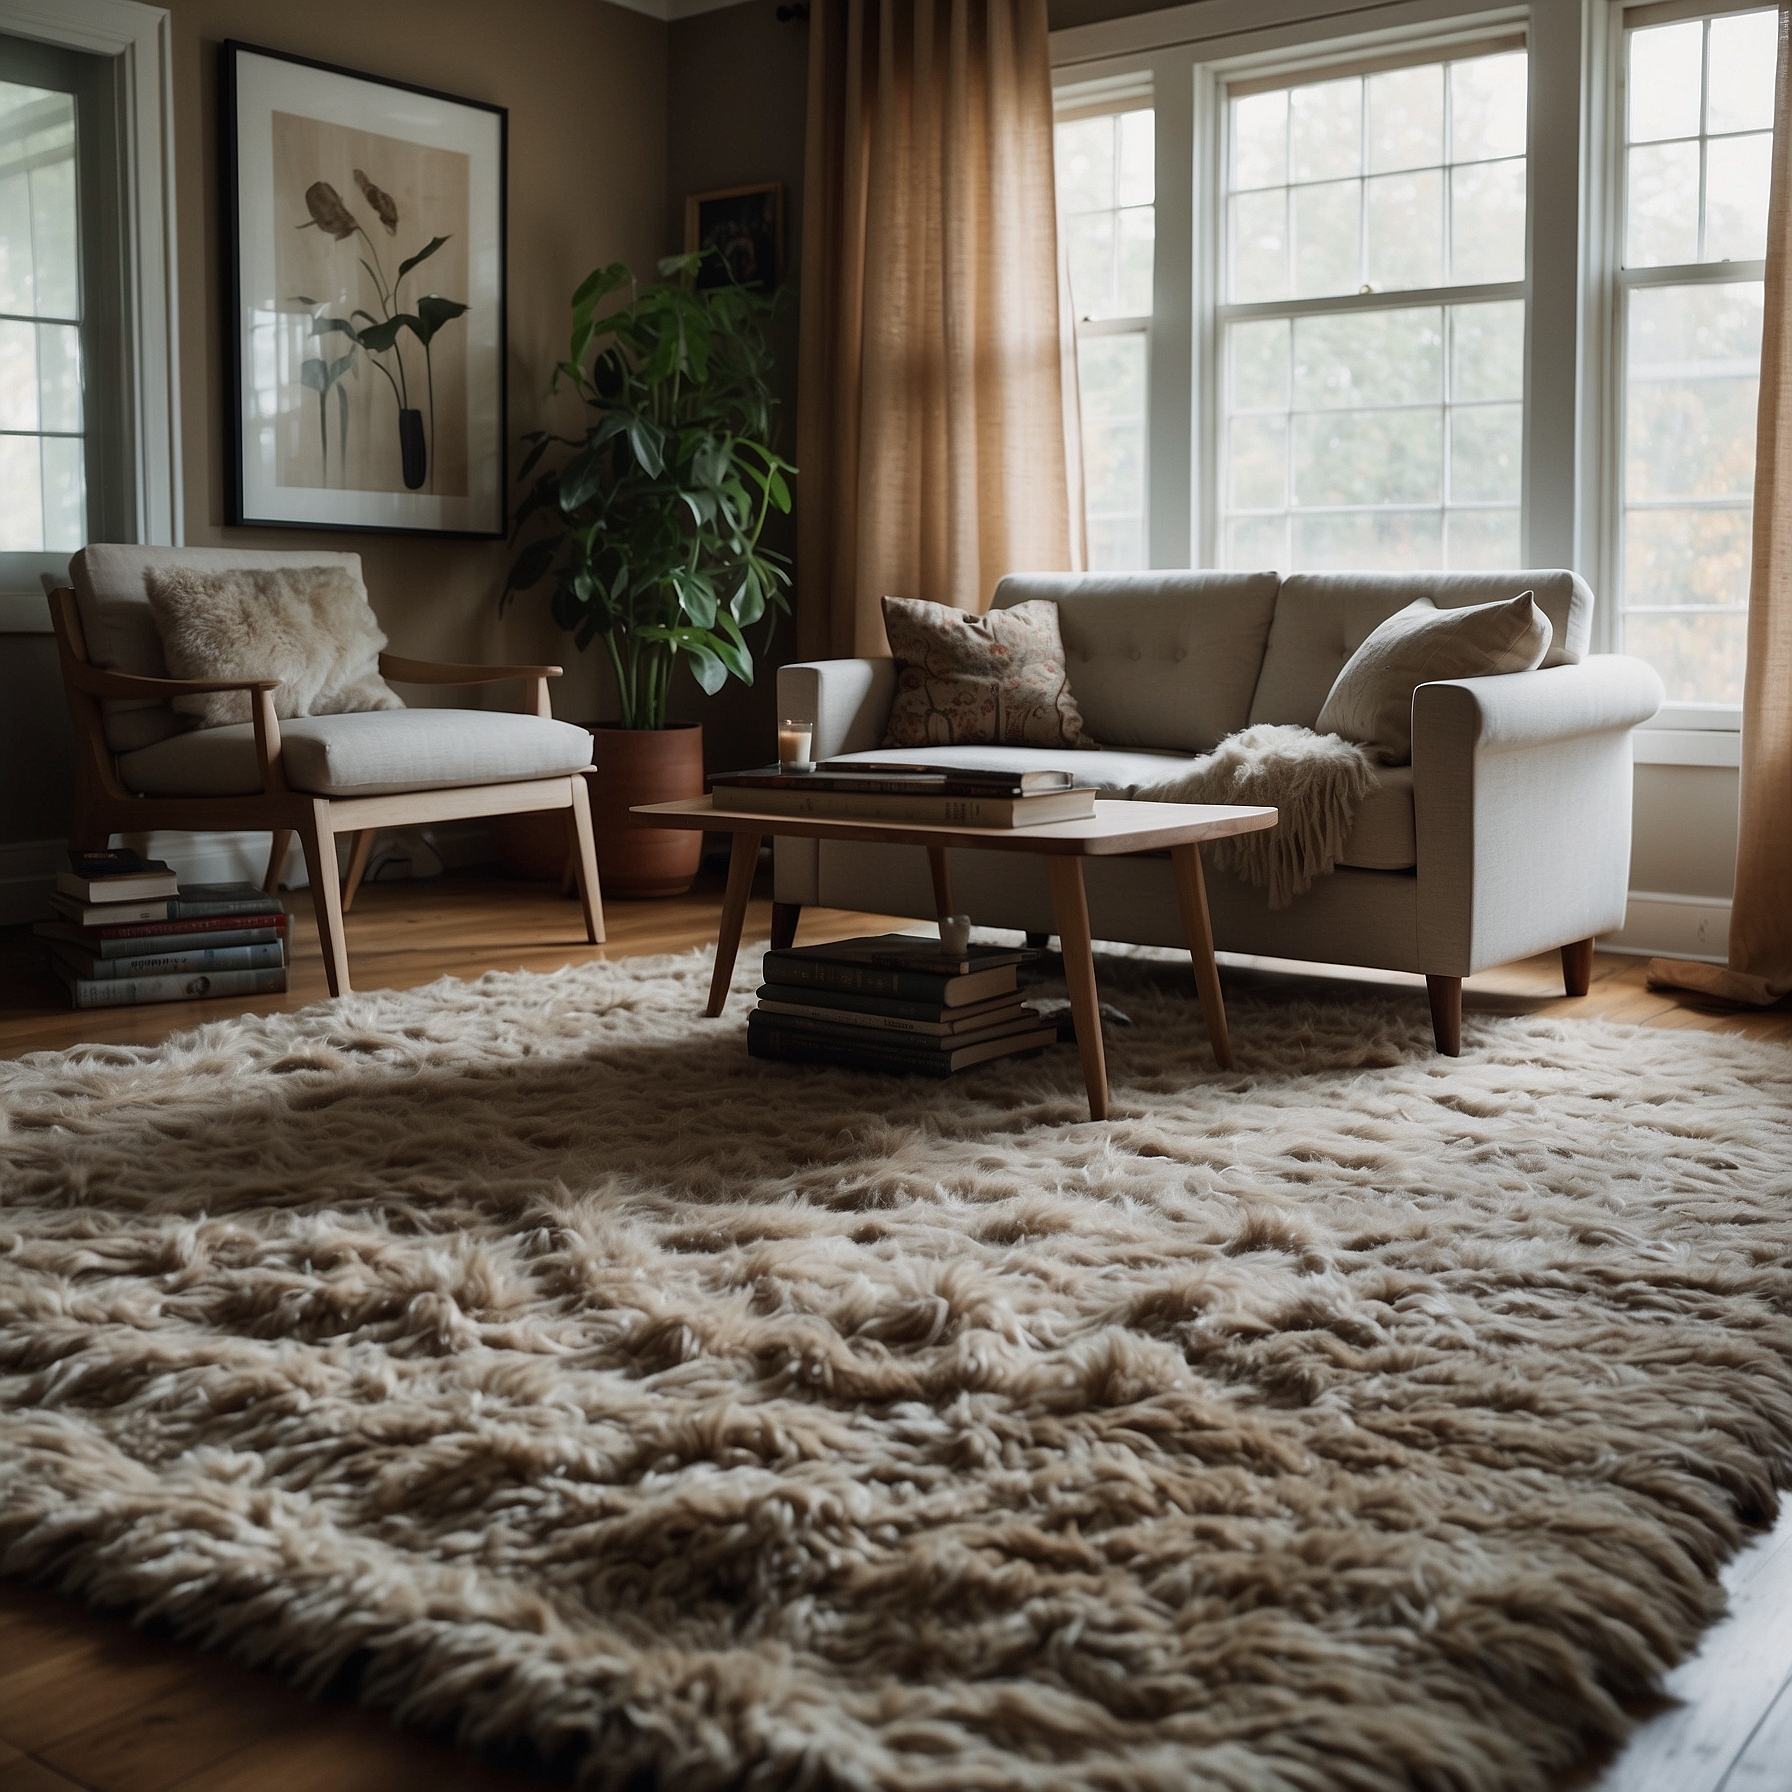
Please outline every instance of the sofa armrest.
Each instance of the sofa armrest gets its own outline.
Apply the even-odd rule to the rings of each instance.
[[[1472,740],[1480,750],[1489,751],[1631,729],[1655,716],[1666,695],[1659,675],[1645,661],[1621,655],[1596,655],[1576,664],[1523,673],[1444,681],[1419,686],[1413,697],[1414,768],[1422,753],[1449,741]]]
[[[1418,687],[1413,700],[1413,787],[1418,885],[1418,958],[1428,973],[1457,976],[1609,931],[1623,924],[1628,893],[1633,781],[1630,731],[1658,711],[1664,693],[1660,679],[1646,663],[1622,656],[1594,656],[1578,664],[1519,674],[1439,682]]]
[[[843,659],[785,665],[778,671],[777,694],[780,715],[812,715],[816,725],[811,751],[817,760],[881,746],[897,686],[894,659]]]

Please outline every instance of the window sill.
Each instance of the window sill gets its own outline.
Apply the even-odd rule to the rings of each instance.
[[[1719,729],[1671,729],[1644,727],[1631,733],[1634,763],[1645,764],[1738,768],[1740,763],[1741,736],[1739,731]]]

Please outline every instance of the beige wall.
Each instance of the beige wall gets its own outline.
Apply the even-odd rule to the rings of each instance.
[[[509,110],[508,391],[511,442],[550,417],[545,388],[565,344],[568,299],[593,266],[618,258],[646,268],[660,250],[665,186],[666,26],[643,15],[595,0],[434,0],[428,5],[316,0],[288,8],[256,0],[166,0],[173,17],[186,539],[192,544],[349,548],[362,554],[370,597],[396,650],[425,656],[558,661],[569,670],[554,692],[557,713],[586,720],[602,703],[593,660],[579,657],[547,617],[539,592],[500,621],[495,608],[509,558],[507,544],[301,530],[231,529],[224,526],[226,329],[220,310],[217,47],[227,37],[503,106]]]

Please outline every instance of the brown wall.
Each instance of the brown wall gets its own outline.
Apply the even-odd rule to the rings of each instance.
[[[503,106],[509,110],[508,398],[511,440],[548,419],[547,382],[564,347],[569,294],[591,267],[617,258],[646,269],[660,250],[665,187],[666,26],[641,14],[595,0],[433,0],[429,5],[360,0],[308,0],[303,7],[273,6],[262,0],[167,0],[173,16],[184,504],[188,543],[349,548],[361,553],[370,597],[395,650],[424,656],[557,661],[568,667],[554,694],[556,713],[584,720],[604,707],[594,658],[578,656],[536,602],[524,597],[502,621],[495,608],[509,558],[506,543],[225,527],[225,331],[220,298],[216,48],[227,37]]]
[[[676,22],[669,27],[665,239],[669,249],[683,249],[685,197],[691,193],[775,180],[785,186],[786,279],[791,285],[776,335],[780,408],[778,449],[794,460],[799,260],[808,32],[806,23],[776,21],[777,0],[748,1]],[[760,669],[752,690],[732,683],[713,699],[706,699],[682,673],[675,689],[674,714],[704,721],[710,769],[763,763],[775,756],[775,664],[794,658],[794,630],[786,620],[765,652],[763,624],[749,633]],[[794,529],[788,519],[772,518],[764,538],[768,546],[794,557]]]

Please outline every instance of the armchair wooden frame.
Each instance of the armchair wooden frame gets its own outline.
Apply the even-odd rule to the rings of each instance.
[[[77,746],[76,809],[70,844],[78,851],[104,848],[116,832],[267,830],[273,838],[263,887],[272,892],[295,834],[303,848],[330,992],[339,996],[351,988],[344,920],[360,884],[377,830],[455,819],[558,809],[567,811],[568,841],[589,943],[601,943],[605,936],[587,788],[583,774],[362,797],[324,797],[290,788],[283,772],[280,726],[273,699],[279,680],[204,681],[159,679],[104,670],[91,664],[73,590],[63,587],[50,596],[50,609]],[[101,700],[150,698],[166,701],[182,695],[237,690],[249,692],[261,789],[253,794],[211,797],[141,796],[124,789],[104,733]],[[380,655],[381,675],[399,682],[446,686],[521,680],[528,714],[551,717],[546,680],[562,673],[558,666],[472,666]],[[339,870],[335,836],[354,834],[345,881]]]

